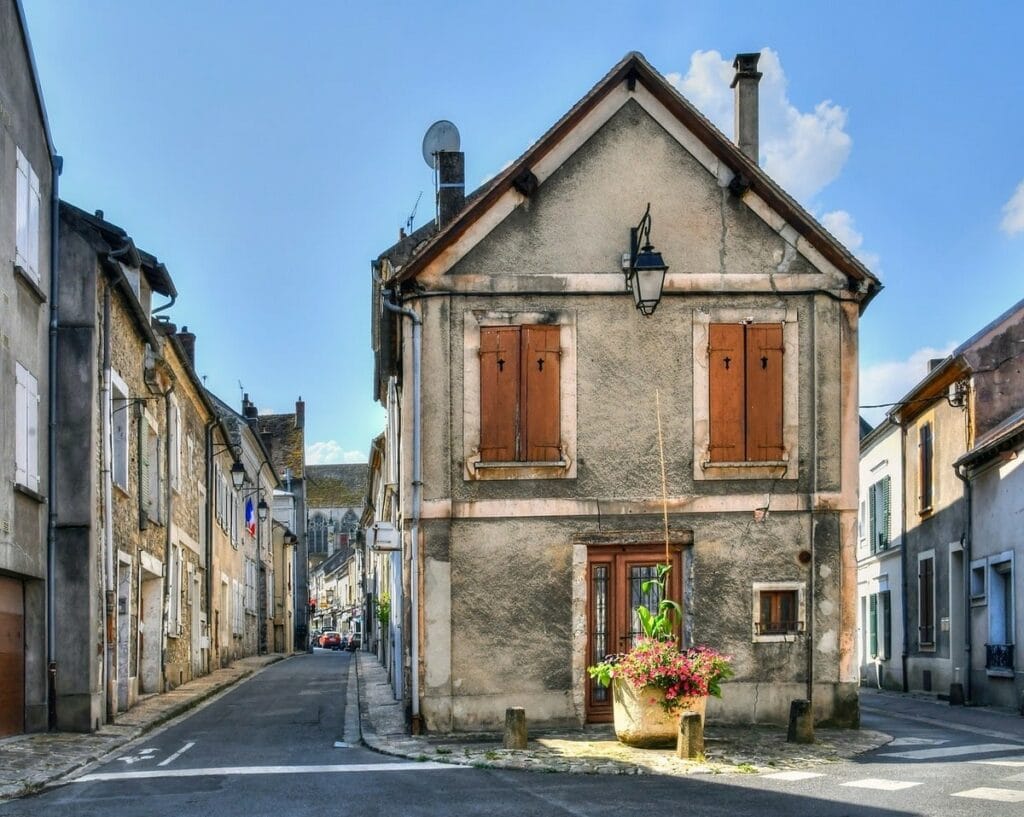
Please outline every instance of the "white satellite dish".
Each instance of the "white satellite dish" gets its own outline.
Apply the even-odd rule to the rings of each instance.
[[[436,165],[435,154],[443,152],[458,152],[460,147],[460,136],[457,127],[451,122],[447,120],[441,120],[432,124],[427,130],[423,139],[422,150],[424,160],[430,168],[434,169]]]

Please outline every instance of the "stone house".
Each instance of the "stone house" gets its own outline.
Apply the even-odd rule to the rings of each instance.
[[[55,496],[55,561],[52,578],[62,600],[55,614],[56,704],[59,728],[89,732],[113,714],[130,708],[140,695],[163,692],[207,671],[209,659],[207,620],[206,435],[217,418],[192,364],[192,333],[176,334],[174,325],[157,315],[175,302],[177,291],[164,264],[137,248],[125,230],[62,201],[60,208],[60,264],[55,465],[60,475]]]
[[[54,150],[21,2],[0,3],[0,256],[3,266],[0,277],[0,384],[0,467],[7,476],[0,494],[0,737],[47,728],[48,606],[55,604],[52,585],[48,584],[48,514],[53,491],[47,430],[51,407],[48,329],[51,315],[56,232],[53,214],[61,163]]]
[[[880,688],[903,689],[904,624],[903,615],[903,531],[901,523],[903,516],[903,464],[899,427],[885,420],[862,438],[860,445],[860,493],[858,519],[857,561],[858,591],[858,628],[857,647],[861,683]]]
[[[587,678],[586,666],[629,645],[638,628],[632,609],[657,563],[671,562],[669,593],[684,604],[681,639],[722,648],[734,656],[736,677],[708,712],[723,722],[785,722],[792,698],[811,698],[817,722],[858,723],[855,649],[858,425],[857,344],[859,315],[881,283],[757,166],[757,55],[741,55],[736,61],[737,146],[724,137],[640,55],[631,52],[521,158],[466,198],[462,153],[438,152],[438,219],[400,241],[373,262],[375,397],[386,406],[395,397],[402,557],[402,688],[414,728],[469,730],[500,727],[507,706],[524,706],[533,725],[575,724],[611,718],[609,694]],[[669,268],[659,300],[647,298],[661,259]],[[664,440],[664,484],[658,440]]]
[[[310,596],[308,584],[308,565],[306,479],[304,422],[305,404],[301,397],[296,401],[294,413],[260,414],[255,418],[262,441],[270,453],[272,464],[285,496],[274,496],[275,517],[286,523],[297,538],[295,545],[294,602],[295,625],[294,642],[297,648],[301,648],[308,643],[309,634]],[[277,517],[278,511],[285,516]]]
[[[914,691],[963,693],[974,702],[1015,704],[1020,686],[1016,678],[1015,638],[1024,608],[1014,592],[1016,528],[1007,522],[1014,501],[1021,507],[1013,455],[1017,415],[1024,406],[1024,378],[1022,372],[1024,333],[1024,299],[956,348],[948,358],[933,361],[930,370],[889,413],[888,421],[898,427],[903,455],[903,561],[907,590],[903,614],[905,626],[905,687]]]
[[[275,519],[272,523],[273,561],[275,568],[273,575],[273,595],[270,611],[273,621],[273,652],[291,654],[294,650],[294,550],[297,537],[288,527]]]
[[[221,580],[220,601],[214,600],[221,629],[219,642],[222,646],[221,664],[240,656],[267,653],[273,645],[275,621],[274,598],[275,575],[282,569],[275,562],[270,509],[274,493],[280,484],[263,438],[258,431],[256,408],[244,394],[241,415],[218,398],[212,399],[228,432],[227,452],[221,451],[214,467],[214,483],[219,486],[214,504],[215,534]],[[244,484],[236,489],[232,481],[232,470],[240,465],[244,473]]]

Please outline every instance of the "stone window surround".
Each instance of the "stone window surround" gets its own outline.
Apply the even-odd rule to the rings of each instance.
[[[465,480],[494,480],[575,478],[577,474],[576,440],[577,436],[576,419],[577,381],[576,358],[576,310],[513,310],[479,309],[465,311],[464,316],[463,345],[463,476]],[[479,451],[480,427],[480,327],[524,325],[528,324],[555,324],[560,326],[561,365],[560,406],[560,430],[562,442],[562,460],[554,463],[508,463],[481,465]]]
[[[799,328],[796,307],[754,308],[723,307],[719,308],[698,308],[693,311],[693,476],[696,481],[718,479],[778,479],[795,480],[798,476],[799,450]],[[785,450],[782,461],[774,462],[711,463],[709,455],[710,437],[710,398],[708,362],[709,328],[712,323],[783,323],[783,441]]]
[[[806,581],[780,581],[778,582],[754,582],[752,586],[752,643],[793,642],[804,633],[768,634],[762,634],[758,633],[760,621],[760,593],[766,591],[797,591],[797,611],[798,621],[807,622],[806,605]]]

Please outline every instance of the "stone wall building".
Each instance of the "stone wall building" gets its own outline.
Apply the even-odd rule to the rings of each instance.
[[[786,722],[791,699],[811,697],[816,721],[858,723],[855,631],[858,446],[857,338],[860,312],[881,286],[877,279],[757,166],[756,54],[737,58],[738,146],[725,138],[639,54],[629,54],[522,157],[472,195],[462,198],[462,154],[439,151],[438,220],[405,238],[374,261],[375,397],[385,404],[396,391],[403,599],[402,693],[415,725],[444,731],[501,727],[507,706],[525,706],[531,724],[577,723],[610,719],[610,693],[587,679],[586,666],[628,646],[637,629],[631,612],[644,580],[667,558],[672,565],[670,593],[684,603],[683,641],[711,645],[732,654],[737,674],[708,712],[722,722]],[[656,267],[660,256],[669,267],[659,301],[646,301],[647,272],[635,274],[630,295],[622,268]],[[664,495],[659,441],[664,440]],[[630,258],[632,227],[640,233]]]
[[[0,737],[47,728],[47,606],[55,600],[47,579],[48,512],[52,512],[52,490],[47,427],[51,405],[48,331],[52,302],[52,255],[56,240],[53,218],[60,162],[54,151],[21,3],[0,3],[0,202],[0,303],[0,384],[0,467],[6,476],[0,495]]]

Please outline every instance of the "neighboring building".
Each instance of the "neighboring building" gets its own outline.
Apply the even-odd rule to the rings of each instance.
[[[273,622],[273,652],[288,654],[294,652],[294,550],[297,537],[287,526],[274,519],[272,532],[274,553],[273,562],[275,566],[273,596],[271,611]]]
[[[219,415],[228,430],[228,460],[222,453],[214,469],[214,478],[219,487],[214,504],[214,516],[220,528],[218,551],[221,555],[222,586],[219,619],[230,622],[231,639],[227,660],[246,655],[262,654],[271,650],[274,637],[274,574],[284,569],[274,563],[273,521],[270,512],[274,494],[280,484],[263,437],[258,431],[257,409],[244,394],[241,415],[217,397],[213,398]],[[244,474],[242,487],[235,489],[231,471],[241,465]],[[225,631],[221,644],[228,644]],[[227,605],[223,601],[226,594],[230,596]],[[230,550],[224,547],[225,542],[230,543]]]
[[[670,553],[672,597],[684,600],[683,641],[710,644],[734,655],[736,677],[708,709],[718,721],[785,723],[792,699],[811,697],[816,721],[857,724],[856,586],[858,421],[857,348],[859,314],[881,286],[876,278],[757,166],[756,54],[737,58],[738,146],[728,141],[639,54],[630,54],[526,153],[469,198],[463,199],[462,153],[439,153],[438,221],[408,236],[373,262],[375,397],[389,408],[397,445],[402,598],[402,696],[416,727],[445,731],[501,727],[507,706],[524,706],[536,726],[608,720],[611,716],[610,693],[589,680],[586,665],[628,646],[637,629],[631,612],[643,582]],[[631,298],[624,285],[623,254],[628,268],[631,228],[641,228],[635,259],[655,268],[661,256],[670,268],[659,305],[647,300],[648,272],[639,273]],[[667,490],[664,499],[658,441],[663,436]]]
[[[1016,703],[1020,685],[1016,678],[1014,644],[1019,620],[1014,593],[1015,527],[1006,524],[1008,508],[1021,499],[1011,493],[1019,482],[1013,467],[997,467],[996,460],[1012,452],[1016,414],[1024,407],[1024,379],[1021,375],[1024,345],[1024,301],[1020,301],[960,346],[948,358],[933,361],[930,371],[889,413],[890,421],[899,425],[902,435],[904,485],[903,490],[907,598],[904,614],[908,632],[906,684],[910,690],[943,693],[960,684],[968,699],[981,703]]]
[[[173,325],[154,317],[173,303],[177,293],[166,268],[154,257],[137,249],[123,229],[62,201],[60,251],[56,465],[61,478],[57,481],[54,582],[61,598],[55,615],[56,705],[59,729],[90,732],[115,713],[129,709],[141,695],[162,692],[207,671],[209,642],[205,613],[207,568],[205,435],[216,416],[191,362],[193,336],[177,337]],[[162,296],[168,300],[158,307],[153,300]]]
[[[899,427],[885,420],[860,440],[860,495],[858,525],[858,647],[861,684],[898,690],[903,688],[903,659],[905,655],[902,578],[903,465]]]
[[[47,542],[48,514],[53,512],[47,428],[50,409],[50,384],[48,332],[52,293],[52,255],[56,240],[53,213],[60,159],[55,155],[21,4],[11,1],[0,3],[0,257],[4,260],[0,276],[0,338],[0,419],[0,467],[7,476],[0,498],[0,737],[47,729],[47,602],[54,602],[53,587],[48,585]]]
[[[266,414],[255,416],[261,438],[271,454],[271,462],[284,493],[291,496],[291,502],[286,502],[275,493],[273,501],[275,516],[279,521],[288,522],[277,515],[280,510],[295,521],[288,526],[297,538],[294,551],[294,603],[295,619],[294,644],[298,650],[308,643],[309,633],[310,597],[308,583],[308,557],[306,524],[307,516],[305,474],[305,448],[304,425],[305,404],[300,397],[296,402],[294,414]],[[243,410],[248,400],[243,400]]]
[[[320,563],[342,547],[356,544],[360,533],[360,519],[365,498],[367,467],[366,463],[306,465],[307,533],[310,571],[314,570]]]

